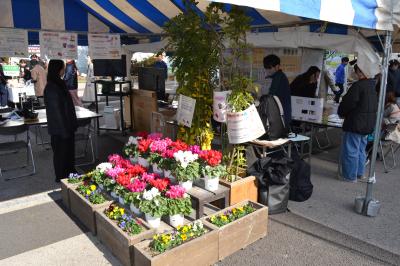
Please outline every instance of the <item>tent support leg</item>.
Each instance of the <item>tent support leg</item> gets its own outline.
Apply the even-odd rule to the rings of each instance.
[[[374,137],[374,141],[373,145],[372,156],[369,171],[369,179],[367,184],[366,193],[363,204],[362,214],[368,216],[376,216],[379,211],[380,205],[379,201],[373,199],[372,195],[373,191],[374,184],[376,181],[375,177],[375,173],[377,153],[379,147],[381,126],[383,113],[384,105],[386,94],[386,89],[388,73],[389,57],[390,59],[392,45],[391,47],[392,32],[386,31],[385,41],[382,70],[382,74],[380,88],[378,108],[377,117],[375,126]]]

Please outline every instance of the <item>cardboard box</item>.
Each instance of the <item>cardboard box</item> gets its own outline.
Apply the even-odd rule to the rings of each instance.
[[[320,123],[322,122],[323,111],[324,103],[324,99],[320,98],[309,98],[305,97],[291,96],[292,114],[292,118],[296,120],[313,122]]]
[[[134,127],[136,131],[144,131],[151,132],[151,116],[152,112],[157,112],[158,109],[156,92],[152,91],[140,90],[133,90],[133,107]]]

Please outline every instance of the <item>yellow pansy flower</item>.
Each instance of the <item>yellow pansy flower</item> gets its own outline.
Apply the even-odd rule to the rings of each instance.
[[[91,192],[92,191],[96,190],[96,186],[95,185],[91,185],[90,188]]]
[[[122,208],[119,210],[121,215],[123,215],[125,210]]]
[[[181,237],[182,240],[185,241],[187,240],[187,235],[186,234],[182,234]]]
[[[189,231],[187,230],[189,230],[187,226],[184,226],[182,229],[182,233],[185,233]]]
[[[90,190],[86,190],[86,194],[89,195],[91,194],[91,191]]]

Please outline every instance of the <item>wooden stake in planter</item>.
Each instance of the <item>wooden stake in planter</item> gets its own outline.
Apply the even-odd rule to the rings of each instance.
[[[68,211],[70,211],[70,198],[69,193],[70,195],[70,190],[74,189],[81,183],[74,183],[72,184],[68,182],[68,178],[61,180],[61,192],[63,204],[65,206]]]
[[[71,211],[95,236],[96,234],[95,210],[99,209],[99,210],[103,209],[108,206],[113,202],[111,201],[107,201],[101,204],[96,205],[91,203],[85,198],[75,189],[71,189],[69,194],[70,198],[70,205]]]
[[[134,265],[134,249],[133,245],[142,241],[142,240],[151,238],[155,233],[154,229],[150,229],[150,228],[142,219],[138,218],[138,219],[142,224],[144,231],[136,235],[129,235],[120,228],[118,226],[116,222],[107,217],[104,213],[104,211],[108,206],[105,208],[95,210],[96,219],[97,235],[100,241],[120,260],[123,265]]]
[[[218,232],[211,227],[205,226],[209,231],[209,232],[197,238],[157,255],[153,256],[149,246],[151,240],[144,241],[135,245],[135,265],[146,266],[175,266],[182,265],[199,266],[212,265],[218,261]]]
[[[202,220],[204,224],[217,230],[219,235],[219,261],[241,249],[266,236],[267,232],[268,214],[268,208],[263,205],[250,201],[242,201],[242,202],[203,218]],[[246,204],[250,204],[257,210],[247,215],[221,227],[215,226],[210,221],[211,216],[216,216],[234,208],[245,206]]]

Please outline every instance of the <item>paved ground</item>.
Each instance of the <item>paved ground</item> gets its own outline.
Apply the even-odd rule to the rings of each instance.
[[[381,174],[381,163],[378,163],[378,182],[376,186],[376,196],[383,204],[380,215],[374,219],[359,215],[351,211],[355,195],[364,193],[365,185],[344,183],[335,179],[336,164],[313,158],[312,164],[313,174],[312,180],[315,188],[312,198],[303,203],[290,203],[291,213],[270,216],[268,236],[245,249],[225,259],[218,265],[394,265],[400,265],[399,218],[400,212],[396,197],[399,190],[399,169],[385,175]],[[53,171],[51,163],[51,152],[43,147],[34,145],[34,151],[38,169],[37,176],[6,182],[0,176],[0,265],[118,265],[116,259],[77,221],[66,213],[60,203],[59,186],[53,182]],[[100,159],[104,160],[109,153],[120,152],[124,138],[117,135],[103,134],[99,140],[100,145],[99,152]],[[25,157],[25,154],[16,154],[14,158],[9,156],[0,160],[0,166],[8,165]],[[335,149],[327,153],[320,153],[316,158],[335,157]]]

